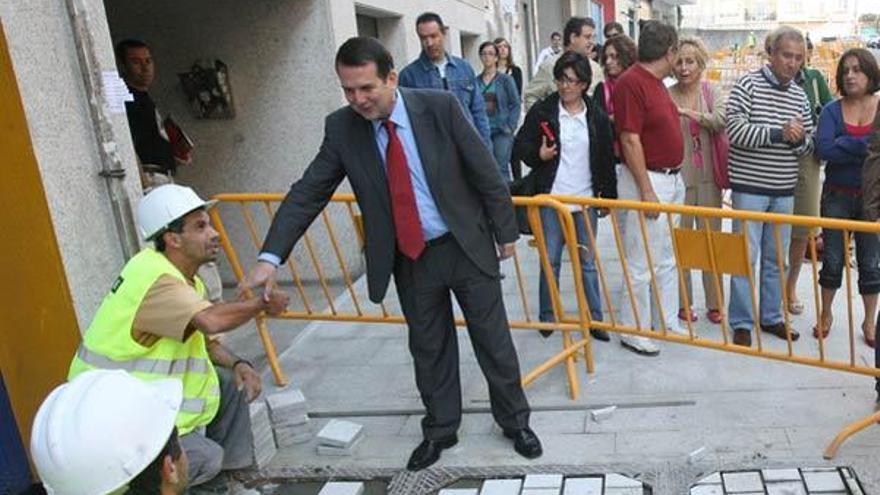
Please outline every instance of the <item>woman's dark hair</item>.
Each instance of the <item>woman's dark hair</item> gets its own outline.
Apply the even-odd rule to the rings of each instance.
[[[387,78],[394,66],[392,56],[384,46],[377,40],[371,37],[352,37],[342,44],[336,53],[335,66],[357,67],[366,65],[370,63],[375,63],[377,68],[377,73],[380,78],[384,80]]]
[[[557,81],[563,79],[565,75],[564,73],[566,69],[571,68],[579,81],[585,83],[589,87],[592,81],[592,70],[588,58],[581,54],[573,51],[566,51],[560,57],[554,65],[553,73],[554,77]]]
[[[601,58],[601,64],[604,70],[606,60],[605,51],[610,46],[614,48],[618,55],[618,60],[623,69],[625,70],[637,61],[637,48],[635,43],[628,35],[621,35],[607,39],[603,48],[603,52]]]
[[[677,49],[678,41],[678,36],[675,28],[668,24],[654,20],[648,20],[643,23],[640,29],[638,43],[638,60],[647,63],[661,59],[667,54],[670,48]]]
[[[844,87],[845,65],[844,63],[847,58],[854,57],[858,62],[859,68],[868,78],[867,94],[872,94],[880,89],[880,68],[876,59],[871,52],[863,48],[851,48],[844,52],[840,58],[837,67],[835,79],[839,94],[844,97],[848,96]]]
[[[493,41],[485,41],[479,45],[478,52],[479,55],[482,55],[484,48],[491,46],[495,49],[496,55],[497,57],[498,55],[498,51],[497,47]]]
[[[179,459],[182,453],[182,449],[179,442],[178,432],[175,426],[168,440],[156,458],[137,476],[129,483],[126,495],[154,495],[158,493],[162,482],[162,470],[165,457],[170,455],[173,460]]]
[[[511,44],[506,39],[502,37],[498,37],[493,41],[497,48],[499,44],[503,43],[507,44],[508,48],[507,66],[511,68],[516,66],[513,56],[513,52]],[[499,56],[500,60],[500,50],[498,50]]]

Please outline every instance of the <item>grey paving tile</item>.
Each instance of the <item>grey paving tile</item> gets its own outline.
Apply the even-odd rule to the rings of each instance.
[[[563,474],[551,474],[530,474],[526,475],[523,484],[523,489],[542,488],[558,488],[562,486],[563,482]]]
[[[478,489],[462,488],[444,488],[439,491],[437,495],[478,495],[479,491]]]
[[[362,434],[363,426],[354,422],[336,419],[332,419],[318,432],[317,437],[319,443],[325,445],[334,447],[345,448],[351,445]]]
[[[566,477],[564,481],[564,486],[563,495],[602,495],[603,487],[603,479],[599,477],[586,477],[582,478],[572,477]]]
[[[689,492],[689,495],[724,495],[724,491],[721,484],[700,484],[692,487]]]
[[[322,488],[318,495],[359,495],[363,494],[365,488],[363,482],[327,482]]]
[[[802,481],[798,480],[799,481],[782,481],[767,483],[766,487],[768,495],[807,495],[807,492]]]
[[[643,483],[630,477],[615,473],[605,474],[605,485],[606,491],[611,488],[639,488],[643,487]]]
[[[722,473],[723,484],[727,492],[733,494],[756,492],[763,492],[763,482],[759,471],[747,471],[743,472],[738,472]]]
[[[480,490],[479,495],[519,495],[523,481],[519,479],[491,479],[483,482]]]
[[[812,493],[843,491],[845,492],[846,490],[842,477],[835,469],[834,471],[804,471],[803,476],[808,490]]]
[[[794,480],[801,481],[801,475],[798,469],[764,469],[762,472],[763,478],[767,483],[775,481],[789,481]]]
[[[721,473],[715,472],[697,481],[697,484],[722,484]]]

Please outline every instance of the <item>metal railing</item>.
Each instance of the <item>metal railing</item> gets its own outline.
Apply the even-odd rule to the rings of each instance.
[[[576,362],[583,358],[587,374],[594,370],[589,328],[711,349],[875,377],[880,375],[880,369],[858,360],[852,298],[847,296],[847,344],[843,350],[830,346],[825,339],[818,339],[815,350],[808,344],[793,342],[785,277],[787,252],[783,252],[782,226],[797,225],[812,229],[842,229],[846,254],[856,231],[880,235],[880,224],[864,222],[657,203],[579,197],[542,195],[533,197],[513,197],[515,206],[524,208],[534,237],[529,243],[519,242],[512,260],[516,277],[516,301],[506,301],[521,307],[521,313],[509,318],[512,329],[562,330],[562,349],[522,377],[526,386],[558,365],[564,365],[571,398],[578,397],[579,385]],[[693,269],[710,273],[715,292],[723,295],[724,275],[748,278],[755,344],[753,348],[733,344],[722,298],[720,330],[699,330],[686,318],[686,333],[671,332],[660,309],[659,328],[650,328],[651,314],[641,314],[635,301],[622,228],[622,217],[634,214],[639,237],[647,262],[654,302],[659,309],[659,289],[646,227],[649,222],[662,222],[671,238],[683,307],[690,308],[692,303],[683,283]],[[283,319],[402,324],[405,318],[386,304],[364,303],[360,297],[334,221],[325,209],[299,242],[300,251],[285,262],[295,293],[289,309],[277,317]],[[783,315],[785,338],[769,340],[759,324],[760,306],[746,234],[712,229],[710,220],[740,221],[744,232],[752,221],[772,226],[782,298],[778,302]],[[262,243],[261,223],[268,225],[283,194],[222,194],[214,197],[221,204],[210,212],[236,279],[241,280],[245,272],[220,212],[237,205],[255,253]],[[551,268],[540,212],[541,207],[556,211],[571,264],[570,274],[576,306],[574,314],[565,310],[565,300]],[[531,317],[522,250],[526,245],[537,249],[539,262],[548,286],[555,322],[540,322]],[[595,264],[605,315],[602,321],[593,320],[583,284],[579,252],[587,250]],[[342,217],[362,248],[364,240],[362,222],[352,194],[335,194],[327,208],[337,208],[336,222]],[[288,383],[263,316],[256,321],[275,380],[280,385]],[[612,251],[599,249],[599,234],[586,219],[590,208],[608,211]],[[338,305],[330,291],[320,253],[336,261],[335,271],[341,275],[347,304]],[[815,238],[811,236],[808,249],[816,323],[821,321],[818,257]],[[831,458],[847,437],[880,420],[878,412],[845,428],[826,449],[825,456]],[[622,296],[629,299],[635,325],[624,325],[612,294],[612,283],[622,280]],[[325,301],[318,303],[310,298],[303,282],[307,263]],[[578,245],[573,209],[581,211],[589,245]],[[693,216],[703,228],[685,229],[677,227],[680,215]],[[853,294],[852,267],[844,263],[845,295]],[[329,246],[315,246],[314,231],[321,225]],[[461,327],[466,323],[459,317],[455,323]],[[612,260],[615,250],[619,273]],[[259,220],[254,209],[263,211]],[[657,220],[647,216],[657,214]]]

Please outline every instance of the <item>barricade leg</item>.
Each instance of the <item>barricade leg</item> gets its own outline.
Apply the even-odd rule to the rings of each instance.
[[[875,425],[880,421],[880,411],[876,412],[857,421],[847,426],[839,432],[824,451],[823,456],[826,459],[833,459],[836,455],[839,448],[848,438],[870,426]]]

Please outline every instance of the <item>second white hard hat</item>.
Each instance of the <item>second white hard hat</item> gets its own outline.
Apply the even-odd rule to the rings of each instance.
[[[151,240],[171,224],[191,212],[201,208],[206,208],[217,204],[215,200],[203,201],[191,188],[174,184],[167,184],[155,188],[143,197],[137,208],[137,218],[142,236],[147,241]]]
[[[101,495],[115,492],[126,485],[146,468],[159,454],[171,435],[182,400],[182,382],[176,378],[146,382],[120,370],[92,370],[83,373],[52,391],[39,408],[33,426],[31,440],[31,453],[40,478],[48,494],[71,495]]]

